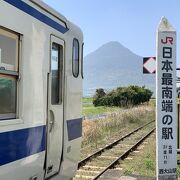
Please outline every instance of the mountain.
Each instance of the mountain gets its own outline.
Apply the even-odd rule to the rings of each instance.
[[[110,90],[117,87],[121,86],[136,85],[142,86],[144,85],[150,89],[154,91],[155,89],[155,75],[151,74],[143,74],[143,58],[130,51],[130,50],[122,45],[118,42],[113,41],[103,45],[99,48],[93,52],[87,55],[84,59],[84,85],[83,83],[84,96],[90,96],[94,95],[96,88],[103,88],[106,90]]]

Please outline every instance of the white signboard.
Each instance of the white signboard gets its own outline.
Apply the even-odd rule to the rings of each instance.
[[[154,57],[144,57],[143,60],[143,73],[146,74],[154,74],[156,70],[156,58]]]
[[[177,126],[176,127],[177,122],[176,111],[176,33],[175,29],[171,26],[166,18],[162,18],[162,19],[158,28],[157,37],[157,58],[156,89],[156,131],[156,143],[157,147],[156,152],[157,162],[156,160],[157,166],[157,180],[164,180],[168,179],[175,180],[177,179],[177,134],[176,130]]]

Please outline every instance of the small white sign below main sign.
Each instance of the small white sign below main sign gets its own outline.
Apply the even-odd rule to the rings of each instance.
[[[162,19],[158,28],[157,37],[157,56],[156,87],[156,144],[157,150],[156,148],[157,168],[157,179],[160,180],[167,180],[165,179],[177,180],[177,134],[176,130],[177,126],[176,107],[176,33],[175,29],[171,26],[166,18],[162,18]]]

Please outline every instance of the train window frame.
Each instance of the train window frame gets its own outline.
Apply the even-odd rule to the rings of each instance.
[[[51,104],[54,105],[61,105],[63,101],[62,94],[63,96],[63,86],[62,88],[63,82],[63,55],[64,57],[63,52],[63,47],[62,45],[58,43],[53,41],[51,45]],[[53,44],[58,46],[58,73],[57,71],[58,76],[56,83],[58,83],[58,87],[57,88],[56,93],[52,93],[54,92],[53,87],[53,83],[52,79],[53,81],[52,66],[52,56]]]
[[[13,70],[6,69],[4,68],[0,68],[0,78],[5,80],[6,82],[11,79],[11,80],[14,80],[14,82],[12,81],[11,85],[14,83],[15,85],[14,87],[12,85],[10,89],[11,93],[12,94],[10,94],[12,98],[13,99],[9,100],[13,102],[13,107],[7,110],[9,110],[9,112],[4,112],[0,113],[0,122],[2,122],[6,120],[13,120],[17,119],[18,115],[18,88],[19,70],[19,65],[20,45],[20,34],[17,33],[11,30],[7,29],[3,27],[0,27],[0,35],[2,35],[6,37],[7,38],[11,38],[15,40],[15,55],[14,60],[15,66]],[[6,47],[7,49],[9,48],[7,47]],[[12,87],[14,88],[13,90]]]
[[[14,39],[16,42],[16,55],[15,59],[16,58],[15,62],[15,66],[14,70],[12,70],[2,69],[0,66],[0,70],[3,70],[13,72],[18,72],[19,68],[18,64],[19,54],[19,34],[16,33],[10,30],[0,27],[0,35],[2,35],[8,38]]]
[[[83,80],[84,78],[84,57],[83,59],[84,53],[84,43],[82,43],[82,45],[81,49],[82,47],[81,52],[81,74]]]
[[[77,78],[79,75],[79,70],[80,68],[79,69],[80,61],[80,47],[78,39],[74,38],[73,40],[72,53],[72,72],[74,77]],[[78,46],[77,45],[78,49],[78,52],[77,50],[78,54],[78,62],[76,66],[75,60],[76,61],[75,55],[76,56],[75,54],[74,56],[75,50],[76,46],[75,48],[75,42],[77,42]],[[77,66],[77,71],[78,70],[77,72],[74,72],[74,70]]]

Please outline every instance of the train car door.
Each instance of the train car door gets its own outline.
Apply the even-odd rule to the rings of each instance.
[[[56,37],[52,36],[51,37],[51,48],[50,67],[50,71],[48,79],[48,109],[47,134],[47,139],[46,160],[46,172],[45,177],[47,178],[58,173],[60,167],[62,154],[63,140],[63,98],[64,76],[64,41]]]

